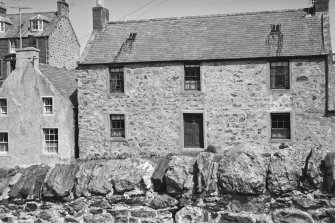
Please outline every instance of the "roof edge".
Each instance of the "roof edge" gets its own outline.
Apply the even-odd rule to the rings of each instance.
[[[110,21],[106,24],[116,24],[133,23],[148,22],[161,21],[178,20],[189,19],[208,18],[224,17],[233,16],[241,16],[248,15],[265,14],[275,13],[290,12],[294,12],[298,11],[305,12],[305,8],[301,8],[299,9],[294,9],[274,10],[265,11],[251,12],[232,13],[224,14],[217,14],[205,15],[193,16],[173,17],[160,18],[146,19],[134,20],[114,21]]]
[[[268,60],[282,58],[299,58],[320,57],[328,57],[328,54],[324,53],[320,53],[322,54],[304,55],[283,56],[258,57],[247,57],[243,58],[243,57],[238,58],[234,58],[214,59],[202,59],[176,60],[172,60],[152,61],[143,61],[123,62],[112,62],[92,63],[79,63],[78,65],[78,69],[80,66],[84,67],[88,66],[105,65],[130,64],[134,64],[155,63],[165,63],[178,62],[199,61],[199,62],[203,61],[207,62],[228,61],[232,61],[253,60]]]

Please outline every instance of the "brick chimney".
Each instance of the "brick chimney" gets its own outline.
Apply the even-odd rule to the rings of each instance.
[[[28,48],[18,49],[16,51],[16,69],[23,70],[27,67],[28,64],[31,64],[35,67],[33,68],[39,69],[39,54],[40,50],[32,47],[26,47]]]
[[[102,0],[97,0],[97,4],[96,7],[93,7],[93,30],[100,30],[104,29],[104,28],[109,21],[109,10],[105,8],[104,7],[104,1]]]
[[[6,15],[7,11],[7,9],[5,7],[5,3],[4,2],[0,2],[0,15]]]
[[[67,0],[58,0],[57,3],[57,14],[59,17],[62,16],[69,17],[69,6],[67,2]]]
[[[313,0],[315,1],[314,6],[315,6],[315,10],[317,13],[320,12],[318,13],[323,12],[328,12],[329,8],[329,0]]]

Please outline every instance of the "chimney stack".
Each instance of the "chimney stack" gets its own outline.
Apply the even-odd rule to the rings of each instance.
[[[316,13],[327,12],[329,11],[329,0],[314,0],[314,5]]]
[[[62,16],[69,17],[69,6],[67,2],[67,0],[58,0],[57,3],[57,14],[59,17]]]
[[[105,8],[104,7],[104,0],[97,0],[97,4],[96,7],[93,7],[93,30],[100,30],[104,29],[104,28],[109,21],[109,10]]]
[[[7,13],[7,9],[5,7],[5,3],[4,2],[0,2],[0,17],[2,15],[6,15]]]
[[[28,48],[18,49],[16,51],[16,69],[22,70],[26,68],[28,64],[32,64],[34,68],[39,69],[39,54],[40,50],[33,47],[26,47]]]

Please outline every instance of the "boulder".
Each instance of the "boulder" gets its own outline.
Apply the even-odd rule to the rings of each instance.
[[[88,197],[91,195],[88,190],[88,185],[91,179],[92,173],[96,165],[96,163],[91,162],[89,163],[78,163],[79,169],[75,177],[75,186],[74,191],[76,196],[79,197],[83,196]]]
[[[306,159],[305,164],[303,170],[302,177],[301,182],[302,180],[302,185],[305,189],[309,190],[313,190],[320,189],[322,185],[323,179],[322,164],[324,156],[324,155],[319,149],[315,148],[312,148],[310,152]]]
[[[178,223],[190,223],[201,222],[205,222],[205,217],[203,209],[202,209],[198,207],[190,206],[186,206],[177,212],[175,216],[175,222]]]
[[[256,222],[252,216],[251,218],[251,214],[245,213],[236,213],[224,212],[220,212],[220,221],[218,222],[231,223],[254,223]]]
[[[17,183],[18,183],[20,179],[22,176],[21,172],[20,174],[16,169],[11,169],[7,170],[3,169],[0,169],[0,200],[4,200],[9,198],[8,194],[10,190],[10,186],[11,187]]]
[[[270,193],[278,196],[298,189],[299,183],[299,179],[300,175],[299,168],[292,159],[288,156],[281,152],[279,152],[274,154],[271,158],[269,166],[268,177],[268,189]]]
[[[176,206],[178,203],[179,202],[175,199],[165,194],[160,195],[156,193],[153,193],[151,201],[150,201],[148,206],[155,209],[161,209],[170,208]]]
[[[43,196],[46,197],[54,197],[61,198],[69,196],[73,189],[75,181],[75,177],[79,169],[78,165],[76,164],[57,164],[48,174],[45,180],[45,183],[43,189]]]
[[[34,165],[29,167],[23,171],[22,176],[16,184],[14,184],[9,193],[9,197],[13,199],[15,198],[32,199],[39,199],[41,196],[42,189],[46,175],[50,168],[49,166],[43,165]]]
[[[182,156],[172,156],[169,165],[168,169],[164,177],[167,189],[167,193],[172,194],[180,194],[189,191],[193,189],[193,175],[195,159],[194,157]]]
[[[165,156],[167,157],[162,158],[159,162],[155,169],[151,178],[155,192],[165,192],[166,188],[166,186],[164,182],[164,177],[166,172],[167,172],[171,158],[170,156]]]
[[[92,177],[88,186],[88,189],[91,193],[96,194],[105,195],[113,191],[113,187],[115,190],[115,192],[120,194],[129,191],[142,188],[142,183],[146,178],[150,179],[154,170],[153,165],[149,161],[138,159],[127,159],[125,160],[111,160],[99,163],[95,166],[92,173]]]
[[[283,210],[277,210],[272,213],[272,219],[274,223],[314,223],[313,219],[312,218],[308,213],[301,211],[297,210],[285,209]]]
[[[83,218],[83,222],[86,223],[114,223],[114,217],[110,214],[107,213],[107,214],[89,215],[85,215]]]
[[[334,189],[334,184],[335,180],[334,177],[335,167],[334,163],[335,159],[335,154],[334,152],[332,153],[327,153],[326,157],[324,159],[323,163],[322,168],[324,175],[323,183],[322,188],[327,192],[332,193]]]
[[[254,152],[250,150],[235,150],[233,149],[226,152],[219,164],[218,177],[219,185],[223,193],[234,194],[257,195],[262,194],[265,189],[267,172],[266,163],[264,159],[261,155]]]
[[[217,194],[217,186],[218,178],[217,180],[218,163],[214,162],[215,154],[207,152],[203,153],[201,153],[197,156],[194,168],[195,186],[195,191],[198,193],[206,192],[210,194]]]

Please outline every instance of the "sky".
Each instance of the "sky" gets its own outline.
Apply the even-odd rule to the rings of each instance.
[[[218,14],[222,14],[244,12],[260,11],[304,8],[308,6],[309,0],[104,0],[105,8],[109,9],[110,17],[110,21],[125,20],[159,18],[189,16]],[[70,19],[75,30],[77,36],[81,45],[81,51],[84,48],[92,30],[92,7],[96,6],[96,0],[67,0],[70,6]],[[57,0],[22,0],[22,6],[33,8],[24,10],[24,12],[32,12],[57,11]],[[18,9],[10,8],[19,6],[19,0],[0,0],[5,3],[9,13],[18,13]]]

